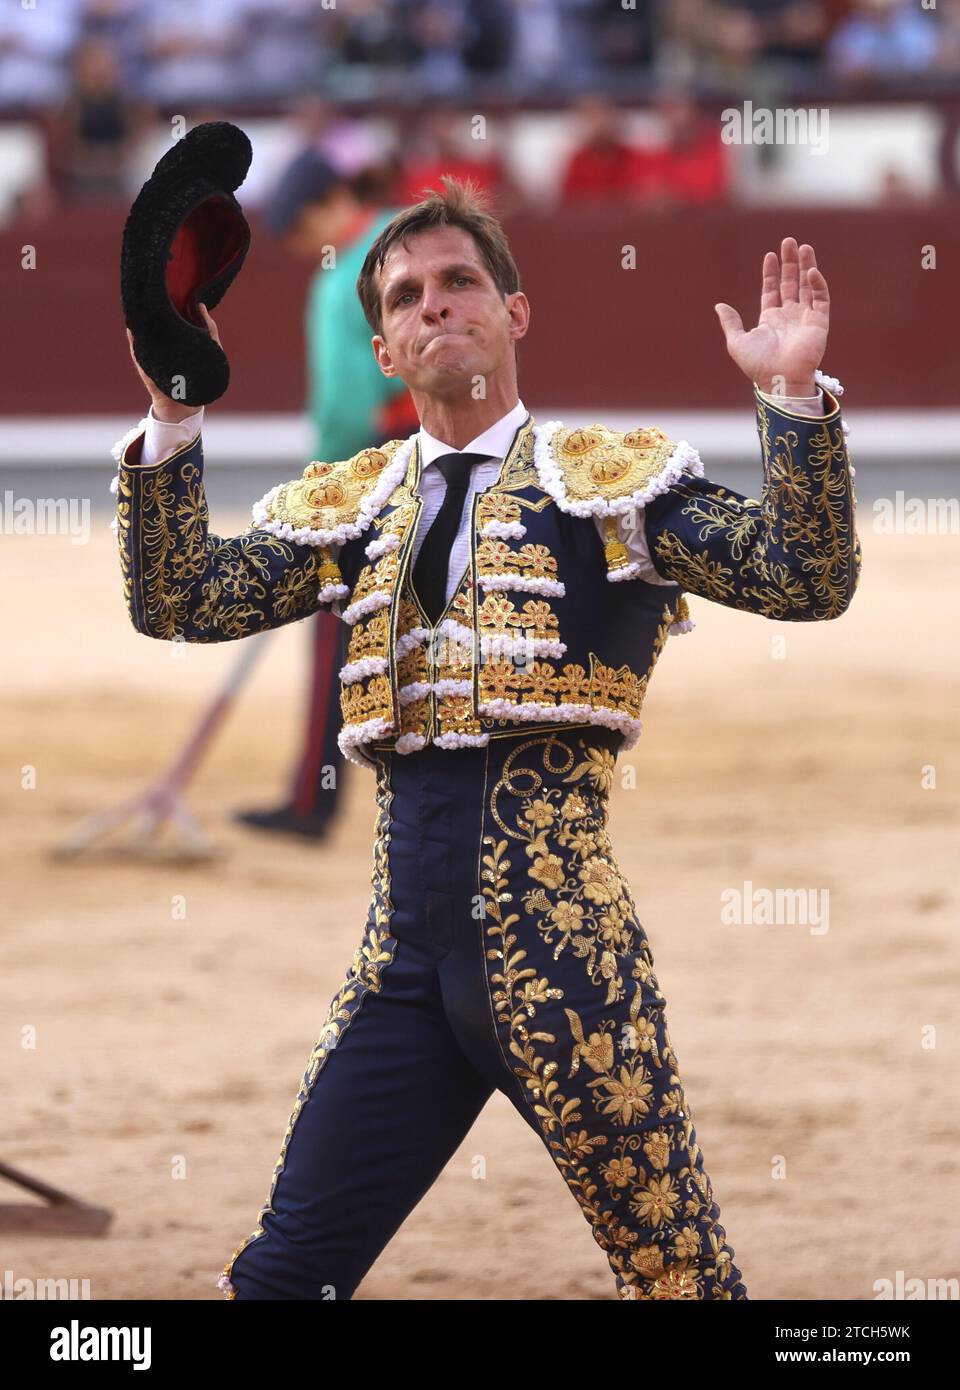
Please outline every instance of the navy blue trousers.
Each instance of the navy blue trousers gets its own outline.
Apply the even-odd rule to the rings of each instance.
[[[378,764],[372,901],[355,958],[332,1002],[300,1084],[270,1191],[256,1224],[226,1265],[219,1284],[230,1297],[240,1299],[349,1299],[384,1247],[454,1155],[495,1087],[504,1093],[543,1141],[608,1258],[619,1298],[724,1299],[748,1297],[722,1227],[678,1073],[649,945],[607,835],[607,805],[620,734],[596,727],[570,726],[493,737],[486,747],[374,753]]]

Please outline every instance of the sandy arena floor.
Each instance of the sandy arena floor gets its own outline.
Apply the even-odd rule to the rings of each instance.
[[[646,701],[644,734],[633,753],[637,787],[614,792],[612,837],[651,941],[689,1102],[730,1241],[752,1299],[872,1299],[875,1279],[959,1277],[957,958],[957,720],[956,537],[876,537],[861,506],[864,575],[851,611],[834,624],[775,624],[691,598],[696,631],[669,641]],[[370,888],[373,775],[351,767],[344,815],[331,844],[313,848],[249,833],[229,820],[231,807],[272,804],[282,795],[300,724],[307,654],[305,625],[276,633],[190,797],[225,856],[204,866],[52,862],[47,851],[79,816],[137,790],[162,770],[240,650],[236,644],[176,649],[135,634],[124,611],[113,537],[99,517],[89,546],[59,536],[6,540],[7,643],[2,701],[4,873],[0,967],[4,1100],[0,1158],[116,1213],[103,1240],[0,1236],[0,1276],[90,1278],[93,1299],[219,1299],[216,1275],[257,1219],[306,1059],[362,929]],[[616,1290],[605,1257],[542,1145],[500,1094],[370,1273],[357,1296],[370,1299],[613,1299]],[[818,936],[802,925],[721,925],[720,892],[752,885],[830,888],[830,930]],[[246,513],[216,516],[221,534],[242,528]],[[23,767],[36,767],[36,789],[20,790]],[[470,1177],[475,1154],[486,1156],[486,1180]],[[936,767],[936,789],[922,789],[923,766]],[[171,915],[174,895],[186,896],[186,918]],[[33,1200],[4,1183],[2,1201]],[[772,640],[784,635],[786,659],[773,659]],[[21,1046],[26,1028],[36,1028],[36,1049]],[[187,1178],[170,1176],[181,1155]]]

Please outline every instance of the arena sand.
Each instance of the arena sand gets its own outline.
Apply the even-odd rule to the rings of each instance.
[[[619,762],[612,809],[613,843],[652,945],[687,1097],[730,1241],[752,1299],[873,1299],[876,1280],[959,1276],[957,1140],[957,712],[956,537],[875,537],[865,514],[863,581],[849,613],[831,624],[775,624],[691,598],[696,631],[670,640],[652,682],[640,744]],[[54,863],[48,849],[81,815],[139,789],[163,769],[240,651],[237,644],[175,648],[135,634],[123,607],[114,539],[99,518],[87,546],[64,537],[16,538],[5,547],[8,610],[3,708],[4,885],[2,915],[3,1159],[116,1214],[106,1239],[1,1236],[0,1268],[20,1277],[88,1278],[93,1299],[216,1299],[220,1268],[257,1221],[306,1059],[363,928],[370,889],[374,776],[352,767],[336,836],[318,847],[256,834],[230,822],[232,807],[275,804],[284,794],[305,698],[309,630],[301,623],[275,634],[191,792],[191,803],[224,852],[213,864]],[[613,1299],[616,1290],[606,1259],[541,1142],[498,1093],[436,1183],[371,1270],[358,1299]],[[829,930],[816,933],[800,923],[723,925],[720,893],[744,886],[829,889]],[[223,534],[242,529],[247,516],[217,516]],[[3,1183],[3,1201],[34,1200]],[[28,767],[36,768],[36,789],[20,789]],[[635,767],[636,787],[623,786],[625,764]]]

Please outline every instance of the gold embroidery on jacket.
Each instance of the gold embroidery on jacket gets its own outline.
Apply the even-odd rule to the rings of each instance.
[[[430,681],[430,669],[426,636],[419,636],[413,641],[414,629],[424,629],[423,614],[409,596],[409,586],[405,585],[398,601],[398,618],[396,628],[396,640],[404,643],[406,649],[396,662],[397,683],[398,691],[417,685],[424,686]],[[430,699],[426,694],[414,700],[400,696],[400,734],[418,735],[426,740],[429,735],[430,713]]]
[[[527,577],[558,579],[558,562],[546,545],[527,543],[517,548],[511,547],[506,541],[496,538],[483,538],[477,548],[477,567],[478,576],[506,574]]]
[[[365,657],[383,656],[387,655],[389,635],[389,610],[384,608],[375,611],[359,620],[353,626],[348,647],[348,662],[358,661]]]
[[[524,600],[518,609],[515,603],[500,592],[491,592],[484,597],[478,608],[480,636],[498,634],[519,635],[512,630],[529,631],[532,636],[546,638],[559,638],[559,619],[545,599],[537,598]]]
[[[341,686],[341,706],[344,724],[362,723],[370,719],[381,717],[390,718],[393,710],[391,682],[388,674],[374,674],[366,678]]]
[[[663,531],[656,538],[655,548],[658,558],[664,562],[662,569],[665,574],[691,591],[718,602],[728,603],[735,591],[733,569],[711,559],[708,552],[695,553],[673,532]],[[675,491],[682,491],[681,487],[675,484]]]
[[[527,702],[552,705],[577,704],[614,711],[632,718],[639,717],[649,676],[639,676],[626,665],[614,669],[603,662],[591,651],[589,670],[576,663],[559,664],[545,657],[522,664],[506,658],[482,661],[478,673],[480,702],[484,704],[496,700],[507,700],[519,706]]]
[[[132,540],[133,536],[131,506],[132,489],[129,475],[122,466],[118,472],[117,505],[117,536],[124,601],[128,612],[132,616],[134,612],[134,586],[131,555]]]
[[[694,521],[700,542],[719,534],[727,541],[731,555],[739,564],[739,571],[712,558],[708,547],[697,551],[670,529],[659,532],[654,547],[666,576],[707,598],[774,619],[803,613],[813,620],[835,618],[847,608],[850,592],[849,572],[852,560],[855,586],[861,567],[860,541],[848,516],[850,503],[855,504],[853,480],[848,471],[842,424],[826,421],[807,438],[805,457],[798,457],[801,437],[795,429],[785,428],[771,438],[770,418],[764,401],[756,399],[765,481],[762,499],[702,496],[683,478],[673,485],[675,494],[688,500],[681,510]],[[786,560],[775,557],[781,548]]]
[[[533,419],[521,426],[513,444],[505,458],[503,466],[492,488],[483,495],[490,496],[500,492],[518,491],[523,488],[540,485],[535,465]],[[484,520],[492,519],[492,516],[485,516]]]
[[[343,725],[376,718],[393,722],[395,715],[394,691],[389,672],[395,657],[396,632],[391,627],[395,599],[401,579],[401,566],[405,566],[411,533],[419,513],[419,505],[412,498],[379,521],[380,539],[388,535],[396,537],[398,545],[362,566],[348,600],[344,600],[344,608],[375,593],[387,593],[391,601],[360,616],[352,626],[347,652],[347,664],[370,658],[381,658],[387,662],[386,673],[369,676],[348,684],[341,684],[340,701]],[[410,718],[400,706],[401,732],[409,731]],[[403,483],[394,495],[407,489]]]
[[[399,550],[392,550],[383,554],[374,562],[369,562],[363,566],[344,606],[355,603],[375,592],[392,592],[399,572]]]
[[[533,458],[533,430],[521,430],[516,446],[506,459],[497,486],[475,495],[471,532],[471,559],[436,625],[429,624],[410,582],[409,565],[415,520],[397,519],[397,533],[409,530],[409,543],[365,566],[350,596],[350,604],[379,591],[391,595],[390,607],[377,611],[395,613],[389,646],[383,644],[388,629],[367,617],[358,619],[348,652],[348,662],[389,655],[401,640],[405,648],[395,662],[396,687],[392,692],[383,674],[362,678],[342,687],[341,704],[345,726],[379,718],[395,725],[375,741],[381,745],[407,734],[424,739],[457,735],[475,736],[511,724],[510,709],[480,713],[477,706],[503,700],[529,722],[559,721],[568,722],[573,713],[562,706],[581,706],[587,718],[591,709],[602,712],[597,722],[612,725],[635,737],[647,683],[675,613],[664,607],[647,672],[641,675],[626,664],[613,668],[592,651],[585,666],[542,653],[529,659],[526,638],[556,643],[562,638],[559,617],[545,595],[523,596],[523,590],[483,592],[472,576],[513,575],[556,581],[559,567],[549,545],[533,542],[509,544],[504,538],[480,534],[487,521],[517,522],[527,510],[541,511],[555,503],[543,493],[534,500],[515,496],[505,486],[538,486],[535,473],[525,476]],[[419,478],[417,450],[413,451],[404,487],[415,488]],[[412,645],[404,640],[416,629],[430,629],[428,636]],[[498,640],[507,637],[515,645],[508,651],[498,647]],[[397,695],[396,713],[388,697]],[[386,534],[393,518],[382,525]]]
[[[178,499],[172,471],[166,465],[135,474],[140,491],[138,532],[131,524],[129,501],[132,494],[132,476],[121,467],[117,494],[123,504],[118,531],[125,551],[137,543],[143,617],[150,634],[165,639],[183,636],[189,623],[195,631],[193,640],[237,639],[315,611],[319,556],[308,551],[301,564],[294,564],[295,552],[291,545],[257,529],[226,541],[207,531],[208,511],[197,465],[188,461],[177,464],[182,491]],[[280,578],[270,583],[279,563],[283,568]]]
[[[563,475],[566,494],[570,501],[590,500],[598,495],[611,499],[633,494],[663,470],[677,446],[658,428],[639,428],[622,433],[596,423],[587,428],[563,428],[556,431],[551,440],[553,456]]]
[[[490,521],[505,523],[518,523],[521,519],[521,509],[519,499],[502,490],[482,493],[478,498],[477,513],[477,525],[480,530]]]
[[[452,681],[467,683],[459,692],[448,688],[435,691],[437,734],[481,735],[482,728],[475,712],[474,695],[474,675],[478,657],[473,616],[473,587],[469,562],[444,614],[457,628],[438,633],[431,647],[431,680],[437,683]]]
[[[332,462],[314,461],[307,465],[301,477],[281,485],[267,506],[268,517],[288,523],[295,529],[332,530],[344,523],[355,523],[365,496],[373,488],[398,449],[406,441],[392,440],[380,447],[362,450],[351,459]]]

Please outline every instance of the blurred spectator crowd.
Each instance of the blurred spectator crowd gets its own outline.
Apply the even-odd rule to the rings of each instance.
[[[415,103],[423,98],[482,95],[515,99],[564,96],[600,86],[612,96],[638,95],[650,81],[682,82],[700,91],[735,95],[764,82],[811,89],[925,79],[950,83],[960,71],[960,0],[814,0],[6,0],[0,10],[0,111],[22,112],[71,101],[84,103],[90,126],[110,134],[124,117],[119,102],[141,101],[176,110],[201,102],[220,106],[280,103],[310,91],[340,100],[377,99]]]
[[[480,113],[525,108],[533,115],[563,108],[571,114],[570,133],[554,146],[548,198],[565,202],[610,199],[639,205],[704,204],[734,196],[729,146],[722,144],[715,112],[725,100],[767,103],[942,99],[945,114],[960,87],[960,0],[676,0],[5,0],[0,10],[0,167],[1,221],[17,208],[49,213],[64,199],[129,194],[150,129],[180,113],[187,126],[222,115],[293,121],[301,144],[322,150],[339,169],[358,177],[358,196],[391,204],[415,199],[445,171],[470,178],[496,195],[502,214],[544,195],[536,180],[542,149],[510,166],[496,146],[469,129]],[[39,181],[15,170],[25,131],[36,131],[45,170]],[[944,150],[960,142],[960,121],[945,116]],[[943,184],[956,188],[959,165],[952,155],[943,158]],[[652,137],[627,116],[628,108],[649,112]],[[372,135],[368,123],[379,111],[388,118]]]

